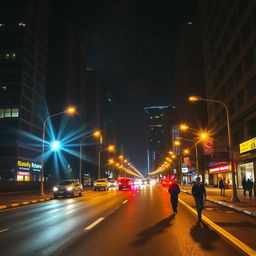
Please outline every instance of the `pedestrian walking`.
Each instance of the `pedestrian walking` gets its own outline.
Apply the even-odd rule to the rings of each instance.
[[[178,183],[177,185],[178,181],[177,180],[173,180],[175,181],[170,185],[168,192],[169,191],[170,195],[170,199],[172,206],[173,212],[176,216],[177,212],[178,198],[179,192],[180,194],[180,189]]]
[[[221,196],[225,196],[225,192],[226,186],[225,178],[223,179],[221,178],[219,182],[219,187],[221,191]]]
[[[244,195],[246,195],[247,185],[246,179],[247,178],[243,177],[242,182],[242,186],[244,191]]]
[[[196,180],[196,184],[193,185],[192,190],[192,194],[194,197],[196,205],[198,216],[198,220],[201,221],[202,219],[202,211],[204,208],[204,199],[206,202],[206,193],[205,186],[199,181],[201,181],[200,177],[197,177]]]
[[[253,182],[251,179],[247,179],[247,188],[249,192],[249,196],[252,197]]]

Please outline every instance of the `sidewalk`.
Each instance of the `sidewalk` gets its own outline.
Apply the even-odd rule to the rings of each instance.
[[[256,198],[255,196],[249,197],[248,192],[247,190],[247,195],[243,195],[243,190],[238,190],[238,197],[240,200],[240,202],[231,202],[232,190],[228,188],[225,192],[226,196],[221,196],[220,194],[220,190],[221,189],[217,188],[206,187],[207,196],[207,200],[224,206],[251,216],[256,217]],[[191,185],[187,185],[185,186],[181,186],[182,191],[188,193],[192,192],[191,191],[192,187]]]
[[[28,191],[14,192],[4,193],[0,193],[0,210],[10,208],[22,206],[32,204],[38,203],[51,200],[53,195],[51,190],[47,190],[49,191],[45,191],[45,196],[40,196],[39,191]],[[87,193],[92,190],[88,188],[85,188],[83,193]]]

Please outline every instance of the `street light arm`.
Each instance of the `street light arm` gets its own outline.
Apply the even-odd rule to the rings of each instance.
[[[224,102],[217,100],[210,99],[206,99],[202,98],[201,100],[203,101],[210,102],[218,103],[222,105],[225,109],[228,113],[228,109],[227,106]]]

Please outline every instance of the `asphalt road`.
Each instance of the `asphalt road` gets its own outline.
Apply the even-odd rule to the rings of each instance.
[[[142,186],[130,191],[120,191],[116,190],[93,192],[84,195],[84,197],[53,200],[40,204],[0,211],[0,256],[19,256],[62,255],[111,256],[120,255],[124,256],[159,255],[198,255],[227,255],[232,256],[241,254],[205,224],[198,223],[196,217],[187,208],[180,204],[178,213],[175,217],[171,212],[168,193],[160,187],[161,186]],[[233,214],[220,212],[227,209],[215,210],[205,210],[206,215],[216,222],[221,222],[234,233],[239,232],[242,227],[239,220],[247,222],[247,232],[252,231],[254,219],[244,219],[250,217],[239,214],[232,219]],[[187,203],[194,204],[189,195],[180,195]],[[233,229],[227,222],[237,223]],[[209,209],[214,206],[206,205]],[[226,217],[221,219],[221,215]]]
[[[123,255],[121,256],[162,255],[197,255],[195,256],[204,255],[227,255],[232,256],[241,254],[225,241],[205,224],[198,223],[196,218],[188,209],[179,204],[179,210],[178,215],[174,216],[170,208],[169,197],[168,193],[158,186],[153,187],[149,186],[144,186],[121,207],[90,230],[86,230],[77,237],[58,250],[52,255],[78,256],[82,255],[91,256],[105,255],[108,256]]]
[[[73,238],[84,232],[84,228],[101,216],[108,216],[116,207],[121,206],[123,202],[131,197],[133,192],[121,192],[114,190],[93,192],[84,195],[83,197],[52,200],[44,203],[16,208],[0,211],[0,255],[3,256],[32,256],[48,255],[60,247],[64,245]]]

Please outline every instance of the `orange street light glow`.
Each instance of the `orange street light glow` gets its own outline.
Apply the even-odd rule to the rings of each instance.
[[[167,152],[171,155],[175,154],[172,152],[174,151],[172,151]]]
[[[76,113],[76,108],[74,107],[68,107],[65,112],[68,114],[72,114],[71,115]]]
[[[190,128],[185,124],[181,124],[179,128],[180,128],[180,129],[185,131],[186,130]]]
[[[186,148],[183,152],[185,153],[183,154],[189,154],[191,152],[187,149]]]
[[[175,157],[176,159],[176,155],[172,155],[173,160]]]
[[[205,139],[209,136],[205,133],[201,133],[203,134],[200,134],[200,137],[203,139]]]
[[[113,158],[110,158],[108,161],[109,164],[114,164],[115,163]]]
[[[101,135],[101,131],[99,130],[97,130],[93,132],[93,136],[97,138],[99,138]]]
[[[115,146],[113,145],[109,145],[107,149],[109,152],[113,152],[115,150]]]
[[[202,99],[202,98],[198,96],[190,96],[189,99],[189,101],[194,102],[203,100]]]
[[[175,146],[179,146],[181,143],[178,141],[174,141]]]

